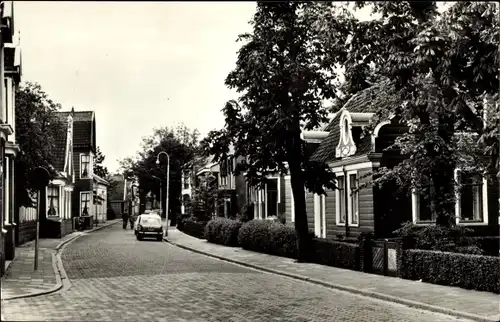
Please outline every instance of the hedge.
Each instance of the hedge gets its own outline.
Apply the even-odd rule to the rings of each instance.
[[[180,220],[177,226],[178,229],[183,232],[194,237],[202,239],[205,238],[205,230],[206,222],[201,222],[192,217],[188,217]]]
[[[487,291],[496,293],[500,293],[500,257],[445,252],[424,250],[404,250],[401,271],[402,277],[406,279],[417,280],[436,284],[454,286],[481,291]]]
[[[239,245],[244,249],[275,255],[292,258],[296,258],[297,256],[296,236],[294,228],[282,224],[278,222],[265,220],[253,220],[243,224],[239,230],[238,239]]]
[[[360,251],[359,244],[329,240],[321,239],[313,239],[314,250],[313,261],[319,264],[360,271]]]
[[[208,242],[225,245],[226,246],[238,246],[238,236],[239,230],[242,225],[241,221],[224,218],[219,217],[208,222],[205,228],[205,236]]]

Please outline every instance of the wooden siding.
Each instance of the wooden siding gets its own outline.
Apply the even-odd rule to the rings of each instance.
[[[374,232],[374,214],[373,189],[369,186],[359,190],[359,226],[355,227],[349,226],[349,237],[357,237],[362,232]],[[336,222],[336,196],[335,191],[327,191],[326,203],[326,238],[333,238],[339,235],[345,235],[346,231],[345,224],[337,225]],[[364,169],[358,170],[357,174],[361,185],[370,181],[372,177],[371,176],[363,177],[373,170],[370,168],[368,169]],[[314,206],[312,206],[312,218],[314,219]],[[314,221],[313,222],[313,230],[314,228]],[[312,203],[313,199],[311,195]]]

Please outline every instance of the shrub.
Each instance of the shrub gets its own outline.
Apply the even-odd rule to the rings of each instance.
[[[477,244],[482,250],[484,255],[493,256],[499,256],[500,246],[500,237],[498,236],[485,236],[483,237],[475,237],[473,238]]]
[[[247,222],[254,219],[254,204],[251,202],[243,205],[241,209],[240,214],[238,214],[237,219],[243,223]]]
[[[436,284],[462,287],[466,289],[474,289],[480,291],[487,291],[496,293],[500,293],[500,258],[498,257],[467,254],[461,254],[437,251],[419,250],[404,250],[401,271],[402,277],[406,279],[419,280]]]
[[[475,239],[471,237],[473,230],[462,226],[458,226],[449,228],[433,225],[426,226],[422,228],[410,222],[407,222],[399,229],[393,232],[401,237],[414,239],[415,243],[414,247],[418,249],[427,250],[436,250],[459,253],[472,254],[482,254],[483,252],[479,246],[476,243]]]
[[[286,214],[284,213],[279,213],[277,217],[277,219],[280,223],[285,224],[286,224]]]
[[[197,221],[195,217],[189,217],[181,220],[177,228],[183,232],[194,237],[202,239],[205,238],[204,234],[206,223],[207,222]]]
[[[292,258],[296,258],[297,254],[297,240],[295,231],[293,227],[286,226],[276,221],[260,220],[252,220],[242,225],[239,231],[238,240],[240,246],[244,249]]]
[[[313,239],[314,250],[313,261],[319,264],[355,270],[360,270],[360,253],[359,244],[350,243],[323,239]]]
[[[208,222],[205,228],[205,236],[208,241],[213,243],[220,244],[228,246],[238,246],[238,236],[239,230],[242,225],[240,221],[224,218],[216,218]]]

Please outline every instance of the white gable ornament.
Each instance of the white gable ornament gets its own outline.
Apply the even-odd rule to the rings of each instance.
[[[340,137],[339,142],[336,148],[336,158],[342,158],[347,157],[355,154],[357,149],[352,136],[352,119],[348,111],[344,110],[340,117]]]

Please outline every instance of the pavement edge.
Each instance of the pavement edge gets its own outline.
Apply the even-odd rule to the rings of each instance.
[[[86,232],[83,232],[72,237],[59,243],[55,248],[56,252],[52,254],[52,264],[53,268],[56,278],[56,285],[48,290],[26,294],[3,298],[2,300],[6,301],[24,298],[36,297],[39,296],[46,295],[57,292],[63,288],[66,290],[71,287],[71,283],[67,275],[62,262],[61,255],[65,247],[72,242],[78,238],[89,233],[91,233],[101,229],[109,227],[119,222],[120,221],[116,221],[107,225],[100,226]]]
[[[267,268],[257,265],[231,259],[222,256],[216,255],[187,246],[173,242],[165,235],[164,240],[170,244],[190,251],[214,258],[258,270],[278,275],[319,285],[327,288],[340,290],[367,297],[370,297],[385,301],[392,302],[410,307],[448,315],[461,318],[464,318],[480,322],[498,322],[500,321],[499,317],[495,316],[491,318],[444,308],[420,302],[400,298],[376,292],[367,291],[354,288],[337,284],[324,282],[316,279],[311,278]]]

